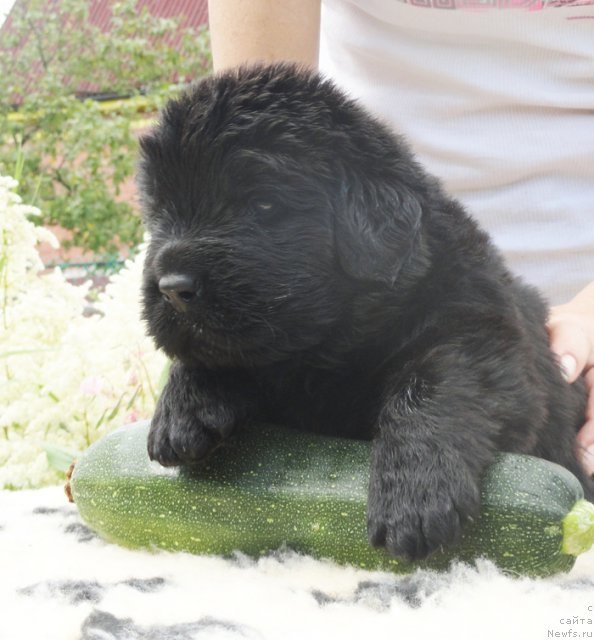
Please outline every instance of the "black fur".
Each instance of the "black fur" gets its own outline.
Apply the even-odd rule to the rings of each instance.
[[[533,453],[564,465],[579,476],[590,497],[593,489],[572,454],[576,430],[583,423],[586,394],[582,382],[566,385],[548,345],[545,304],[537,292],[511,275],[485,233],[415,161],[405,143],[325,80],[290,65],[247,68],[206,79],[164,109],[159,125],[141,141],[140,183],[146,223],[152,236],[145,264],[144,313],[151,335],[174,360],[170,377],[157,406],[148,443],[150,456],[166,466],[200,461],[235,428],[258,419],[318,432],[373,440],[368,515],[370,541],[396,555],[419,558],[456,539],[464,522],[479,512],[479,479],[497,450]],[[179,295],[164,288],[171,280],[191,283]]]

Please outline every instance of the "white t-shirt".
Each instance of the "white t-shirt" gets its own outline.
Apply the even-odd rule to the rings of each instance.
[[[441,178],[447,190],[465,204],[503,251],[512,269],[540,288],[552,303],[565,302],[594,278],[594,0],[417,0],[324,0],[322,22],[321,70],[409,140],[417,155],[431,173]]]

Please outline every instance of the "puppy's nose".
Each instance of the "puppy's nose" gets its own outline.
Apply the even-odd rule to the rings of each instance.
[[[164,299],[172,305],[178,312],[187,312],[188,306],[197,295],[197,288],[192,278],[183,274],[168,274],[159,279],[158,285]]]

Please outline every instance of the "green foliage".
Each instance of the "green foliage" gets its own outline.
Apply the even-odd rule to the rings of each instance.
[[[120,0],[113,3],[110,29],[106,34],[88,21],[89,0],[58,0],[49,4],[44,0],[19,0],[11,15],[11,29],[3,31],[0,43],[0,173],[19,173],[21,197],[44,210],[43,224],[58,224],[73,231],[73,243],[96,253],[113,253],[118,242],[135,245],[141,237],[140,223],[130,204],[120,197],[121,185],[133,175],[136,153],[136,130],[141,121],[152,114],[184,83],[202,76],[210,70],[208,30],[183,29],[181,45],[171,46],[171,37],[180,28],[179,21],[153,17],[146,8],[137,12],[135,0]],[[89,95],[107,94],[132,98],[117,103],[117,107],[90,99]]]
[[[65,473],[77,456],[77,452],[48,443],[45,443],[41,445],[46,454],[49,466],[56,471]]]

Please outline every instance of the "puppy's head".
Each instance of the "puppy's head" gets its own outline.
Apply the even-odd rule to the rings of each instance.
[[[324,79],[289,64],[241,69],[205,79],[180,98],[167,105],[156,128],[142,139],[139,183],[145,219],[151,238],[144,271],[144,314],[151,334],[170,356],[211,367],[253,366],[279,361],[322,344],[344,318],[354,296],[363,286],[391,287],[414,254],[423,206],[418,195],[418,185],[423,176],[405,147],[372,118]]]

